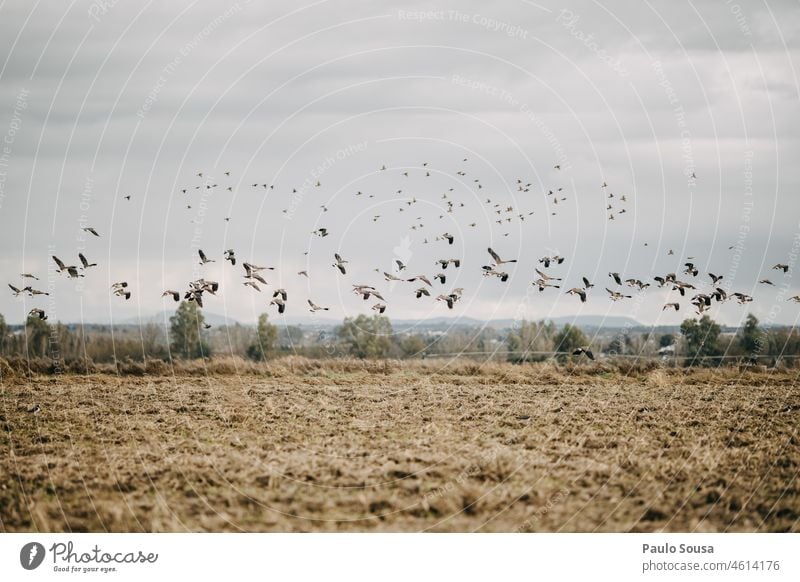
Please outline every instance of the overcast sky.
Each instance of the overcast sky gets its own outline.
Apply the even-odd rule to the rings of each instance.
[[[764,321],[795,323],[800,307],[785,300],[800,291],[800,280],[771,269],[776,262],[792,264],[800,246],[800,87],[798,80],[800,5],[796,1],[742,2],[504,2],[502,7],[481,2],[136,2],[108,0],[102,2],[1,2],[0,9],[0,268],[4,281],[19,285],[21,272],[35,273],[51,298],[24,299],[0,292],[0,310],[9,322],[20,322],[31,307],[45,307],[53,320],[104,322],[151,316],[175,305],[160,294],[201,276],[222,282],[221,294],[207,300],[206,310],[250,323],[267,308],[270,290],[284,286],[289,293],[288,317],[308,316],[306,298],[329,308],[326,318],[369,313],[371,304],[351,294],[351,284],[372,284],[384,294],[393,318],[448,316],[540,318],[576,314],[629,315],[645,323],[675,324],[693,312],[686,298],[679,313],[661,311],[678,293],[652,288],[613,304],[603,287],[615,289],[608,271],[652,282],[652,276],[680,270],[689,256],[701,271],[697,278],[680,275],[705,290],[709,271],[723,276],[726,289],[755,295],[754,304],[714,306],[711,316],[734,325],[750,310]],[[414,299],[417,283],[387,283],[380,272],[392,270],[396,258],[409,265],[402,275],[437,274],[439,258],[463,258],[462,268],[448,267],[446,285],[434,282],[433,295],[463,286],[463,300],[451,311],[431,298]],[[275,267],[262,294],[243,286],[243,270],[222,261],[228,247],[242,260]],[[563,279],[562,288],[540,292],[531,286],[540,257],[556,253],[567,260],[546,272]],[[80,250],[97,266],[76,282],[54,273],[51,254],[77,265]],[[511,276],[507,283],[481,276],[481,266],[489,264],[488,246],[518,263],[502,266]],[[585,305],[562,291],[580,284],[584,274],[596,283]],[[127,280],[134,295],[129,302],[109,295],[110,284]],[[334,251],[349,261],[346,277],[332,267]],[[199,267],[198,247],[217,262]],[[446,231],[456,236],[452,247],[436,237]],[[95,227],[100,239],[82,232],[81,225]],[[321,226],[330,232],[324,239],[310,233]],[[767,276],[775,287],[756,283]],[[531,187],[520,193],[517,180]]]

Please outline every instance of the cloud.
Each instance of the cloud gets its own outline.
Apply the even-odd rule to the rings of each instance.
[[[199,272],[195,258],[198,246],[219,260],[208,270],[225,284],[215,309],[247,322],[267,307],[267,298],[241,286],[241,273],[220,261],[226,247],[255,262],[280,266],[270,277],[270,287],[287,286],[298,315],[308,298],[333,307],[335,316],[369,311],[350,291],[354,282],[386,287],[380,272],[390,268],[395,246],[409,250],[409,271],[435,274],[435,259],[460,255],[465,264],[446,284],[467,289],[459,312],[474,317],[540,317],[578,312],[625,314],[626,303],[609,304],[599,284],[585,307],[552,290],[530,294],[535,259],[555,248],[569,259],[560,272],[569,288],[585,274],[604,283],[610,269],[644,279],[680,267],[680,258],[697,254],[704,269],[735,273],[736,286],[757,294],[757,310],[772,304],[776,290],[753,286],[773,262],[785,261],[797,232],[798,142],[797,3],[698,2],[678,5],[524,2],[490,6],[480,2],[353,2],[239,2],[102,3],[81,2],[57,8],[13,2],[0,10],[0,46],[7,58],[0,71],[0,139],[11,137],[0,168],[0,264],[11,283],[22,269],[45,273],[52,253],[74,258],[81,248],[101,265],[78,291],[72,282],[57,280],[59,319],[105,320],[162,310],[161,288],[179,288]],[[397,284],[391,294],[389,315],[400,318],[452,314],[440,303],[414,299],[413,285]],[[520,260],[507,285],[480,275],[489,244]],[[660,313],[661,294],[649,292],[638,309],[639,319],[674,323],[686,315]],[[106,293],[110,282],[123,278],[134,281],[134,299],[123,304]],[[18,322],[30,306],[0,294],[0,312]],[[347,278],[332,269],[333,251],[352,261]],[[604,180],[617,195],[615,221],[609,221]],[[100,240],[80,240],[80,225],[89,223],[103,232]],[[740,307],[731,305],[719,311],[722,321],[739,321]],[[747,226],[740,259],[726,252]],[[556,208],[545,192],[561,187],[566,198]],[[435,240],[444,230],[457,235],[453,248]],[[324,225],[332,234],[321,240],[310,233]],[[532,184],[529,192],[517,192],[517,178]],[[309,269],[310,281],[296,276],[299,269]]]

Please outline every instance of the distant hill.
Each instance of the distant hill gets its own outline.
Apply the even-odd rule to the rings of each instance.
[[[138,317],[128,318],[117,323],[124,325],[143,325],[153,323],[163,325],[165,321],[168,323],[170,317],[176,312],[173,310],[166,310],[150,316],[142,316],[141,320]],[[240,322],[234,318],[221,315],[211,312],[203,310],[203,315],[206,322],[215,327],[227,325],[235,325]]]
[[[552,318],[549,320],[557,325],[562,326],[565,324],[575,325],[579,327],[596,328],[618,328],[641,327],[644,325],[632,318],[624,316],[583,315],[582,316],[572,317],[568,316]]]
[[[399,331],[410,328],[421,330],[445,330],[450,328],[487,326],[498,329],[507,328],[519,324],[520,320],[508,318],[502,319],[484,320],[468,317],[435,317],[427,319],[391,319],[392,326]],[[547,319],[559,326],[569,324],[584,328],[633,328],[646,326],[632,318],[623,316],[582,315],[575,317],[566,316]],[[306,316],[281,318],[270,316],[271,323],[278,325],[284,324],[312,328],[330,328],[341,324],[341,319]],[[141,325],[151,323],[162,324],[173,315],[174,311],[164,311],[141,319],[135,317],[116,322],[122,325]],[[227,325],[255,325],[255,321],[243,323],[236,319],[204,310],[205,321],[215,327]]]

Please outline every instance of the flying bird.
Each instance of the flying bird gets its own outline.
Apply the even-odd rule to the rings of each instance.
[[[204,265],[211,262],[215,262],[215,260],[213,259],[208,259],[206,255],[202,249],[198,249],[198,254],[200,258],[200,264]]]
[[[29,317],[37,318],[41,320],[47,320],[47,316],[44,310],[43,310],[39,308],[35,308],[30,310],[28,314]]]
[[[322,310],[327,311],[330,309],[327,307],[322,307],[315,304],[312,300],[308,299],[307,301],[310,307],[310,311],[313,312],[311,313]]]
[[[162,293],[162,297],[166,297],[169,296],[177,303],[180,299],[180,294],[178,291],[170,290],[166,290]]]
[[[583,354],[587,356],[590,360],[594,360],[595,358],[592,352],[589,348],[585,347],[577,347],[572,353],[572,355],[579,356]]]
[[[510,263],[516,263],[517,261],[516,259],[508,260],[503,260],[491,247],[487,249],[490,255],[498,266],[503,264]]]
[[[343,259],[337,252],[334,255],[336,262],[332,265],[339,270],[342,274],[346,274],[345,264],[349,262]]]
[[[79,253],[78,256],[82,264],[82,269],[85,270],[98,265],[95,263],[90,263],[82,253]]]

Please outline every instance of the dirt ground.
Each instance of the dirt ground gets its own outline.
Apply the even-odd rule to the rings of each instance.
[[[263,373],[161,376],[45,376],[1,380],[0,395],[0,531],[551,531],[800,531],[799,464],[800,392],[797,373],[686,372],[658,370],[631,376],[608,372],[566,372],[553,366],[459,365],[447,368],[396,364],[276,366]]]

